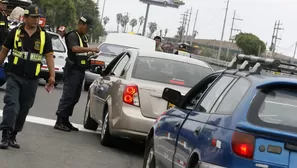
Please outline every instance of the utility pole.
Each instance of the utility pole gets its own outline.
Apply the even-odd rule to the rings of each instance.
[[[191,20],[192,12],[192,8],[191,6],[190,15],[189,13],[189,18],[187,26],[186,37],[185,38],[185,42],[187,42],[188,38],[188,33]]]
[[[223,25],[221,38],[220,45],[218,53],[218,58],[216,59],[220,60],[220,57],[222,48],[223,40],[224,36],[225,28],[227,17],[229,6],[229,4],[230,0],[228,0],[227,3],[225,14],[224,22]]]
[[[272,43],[270,48],[272,51],[272,56],[273,58],[275,53],[277,40],[281,40],[282,39],[278,37],[279,30],[284,30],[284,28],[279,27],[282,25],[280,21],[281,20],[279,20],[275,22],[275,25],[272,38]]]
[[[181,31],[180,29],[181,33],[180,40],[182,43],[184,40],[184,36],[185,26],[187,23],[188,10],[183,14],[182,15],[182,21],[179,23],[183,24],[181,26]]]
[[[293,55],[293,59],[295,59],[297,47],[297,41],[295,44],[294,54]]]
[[[190,43],[190,45],[192,45],[194,38],[194,34],[195,32],[197,19],[199,10],[197,10],[194,24],[193,28],[192,37]]]
[[[232,24],[230,34],[228,47],[226,55],[227,59],[229,56],[229,52],[231,45],[231,43],[233,43],[232,35],[233,37],[233,31],[241,31],[238,29],[234,29],[234,24],[235,20],[243,21],[243,19],[237,18],[236,17],[236,11],[235,9],[232,21]]]
[[[104,0],[103,5],[101,17],[101,22],[102,24],[104,12],[106,0]],[[97,0],[98,5],[99,3],[99,1],[100,0]],[[99,4],[98,6],[99,9]]]

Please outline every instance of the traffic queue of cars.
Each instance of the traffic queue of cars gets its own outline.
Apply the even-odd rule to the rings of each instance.
[[[297,146],[296,142],[297,138],[297,121],[296,117],[297,105],[297,80],[295,76],[297,72],[297,65],[285,63],[272,59],[253,56],[237,55],[226,70],[212,73],[199,82],[184,96],[180,91],[168,87],[164,89],[162,96],[163,99],[175,105],[175,107],[165,111],[157,118],[146,139],[146,147],[144,157],[143,168],[166,168],[171,167],[192,168],[297,168]],[[282,76],[276,75],[272,73],[261,73],[262,70],[277,72],[283,72]],[[237,68],[239,64],[241,68]]]

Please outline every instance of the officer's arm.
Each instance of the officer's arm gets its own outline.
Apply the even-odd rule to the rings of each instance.
[[[46,38],[46,40],[44,48],[44,53],[46,60],[47,66],[49,70],[50,76],[55,78],[54,61],[53,48],[51,38],[47,33]]]
[[[99,49],[96,48],[82,47],[80,47],[79,40],[76,34],[75,33],[71,33],[67,36],[66,40],[67,46],[67,48],[70,50],[74,53],[80,53],[91,52],[95,52]]]
[[[2,64],[7,56],[8,53],[11,48],[12,50],[14,43],[13,45],[14,41],[14,36],[16,31],[14,30],[12,30],[7,36],[5,41],[0,52],[0,64]]]

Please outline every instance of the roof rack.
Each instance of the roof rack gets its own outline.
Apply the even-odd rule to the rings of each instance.
[[[259,57],[251,55],[238,54],[240,55],[235,56],[228,66],[227,67],[228,70],[233,69],[238,69],[238,71],[248,71],[253,74],[259,74],[262,70],[278,72],[289,74],[293,75],[297,73],[297,65],[295,64],[286,63],[276,59]],[[241,66],[238,68],[239,64]]]

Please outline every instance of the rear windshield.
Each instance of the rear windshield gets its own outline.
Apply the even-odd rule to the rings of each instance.
[[[122,45],[111,44],[105,43],[103,44],[99,47],[99,49],[100,51],[106,53],[112,54],[112,55],[116,56],[125,51],[127,49],[132,48],[134,47],[120,46]]]
[[[254,101],[257,101],[251,108],[249,113],[252,113],[248,118],[250,122],[254,123],[261,126],[283,130],[292,132],[296,132],[297,122],[297,89],[289,87],[287,88],[281,88],[275,89],[268,91],[263,91],[259,93],[256,97]]]
[[[58,52],[66,52],[66,50],[64,46],[63,41],[59,37],[58,35],[48,34],[51,36],[53,48],[53,51]]]
[[[171,60],[161,58],[145,57],[138,57],[135,63],[133,72],[132,77],[133,78],[141,79],[151,81],[177,85],[188,87],[192,87],[198,83],[201,80],[208,75],[212,73],[212,70],[209,68],[207,68],[194,64],[187,63]]]

